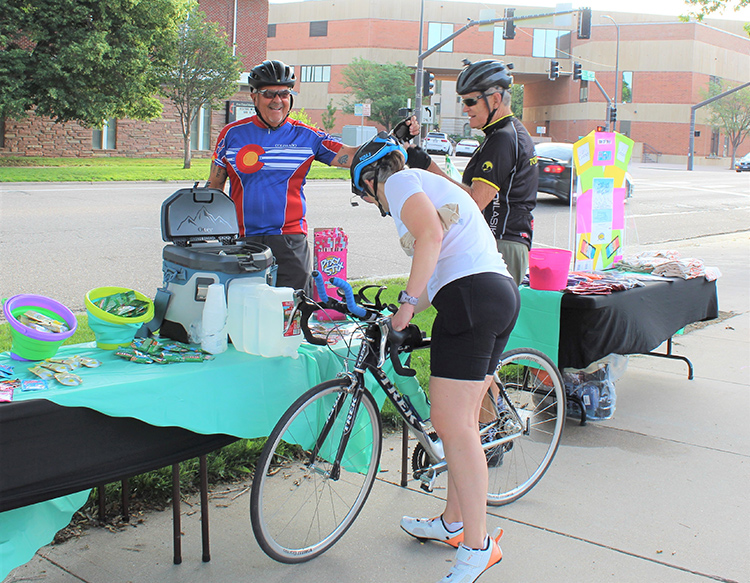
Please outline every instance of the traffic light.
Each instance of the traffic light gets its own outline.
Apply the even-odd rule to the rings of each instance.
[[[423,71],[423,90],[422,92],[424,97],[428,97],[434,95],[434,88],[435,84],[434,79],[434,74],[430,73],[426,71]]]
[[[514,15],[515,8],[505,8],[504,17],[511,19],[504,22],[503,39],[506,40],[510,40],[515,38],[515,23],[512,19]]]
[[[577,39],[591,39],[591,8],[582,8],[579,11],[578,20]]]
[[[549,80],[556,80],[559,76],[559,61],[555,60],[550,60],[549,76]]]
[[[609,113],[609,120],[612,125],[613,123],[613,129],[617,119],[617,111],[616,106],[612,106]]]
[[[580,81],[582,77],[582,64],[577,62],[575,62],[573,66],[573,80],[576,81]]]

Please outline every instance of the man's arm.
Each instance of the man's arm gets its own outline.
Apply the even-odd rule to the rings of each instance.
[[[443,171],[433,159],[426,170],[445,178],[450,181],[459,186],[469,193],[472,198],[482,210],[493,200],[498,190],[496,186],[484,180],[473,180],[471,185],[467,185],[461,182],[454,180]]]
[[[217,189],[223,191],[224,191],[226,181],[228,177],[227,172],[225,168],[214,163],[212,163],[208,183],[209,188]]]
[[[348,146],[343,144],[341,148],[334,159],[330,165],[337,167],[348,168],[351,166],[351,162],[355,154],[359,147]]]

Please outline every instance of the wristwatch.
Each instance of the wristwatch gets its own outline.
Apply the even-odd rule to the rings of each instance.
[[[418,298],[408,295],[404,289],[399,294],[397,302],[401,304],[407,303],[416,306],[418,303]]]

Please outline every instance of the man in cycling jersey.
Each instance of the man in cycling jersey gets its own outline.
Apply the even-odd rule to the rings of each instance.
[[[296,79],[292,68],[278,60],[267,60],[252,69],[249,80],[252,91],[251,97],[256,109],[255,115],[229,124],[220,131],[214,151],[208,185],[223,191],[228,178],[230,182],[230,194],[236,206],[240,237],[267,245],[275,256],[278,266],[276,286],[309,289],[312,256],[307,242],[306,201],[304,189],[307,174],[314,159],[332,166],[348,167],[357,148],[345,145],[328,133],[288,117],[293,104],[293,89]]]
[[[533,141],[521,122],[512,115],[510,89],[513,79],[509,72],[512,65],[507,66],[502,62],[489,59],[471,63],[465,59],[465,66],[458,76],[456,90],[462,98],[464,112],[468,115],[471,128],[483,130],[486,139],[472,156],[463,174],[463,185],[482,210],[510,272],[517,284],[520,284],[528,268],[528,252],[532,245],[533,225],[532,212],[536,205],[538,178],[537,160]],[[446,175],[429,157],[410,147],[409,166],[426,169],[439,174]]]

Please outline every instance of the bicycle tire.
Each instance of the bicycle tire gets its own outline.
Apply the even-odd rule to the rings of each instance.
[[[518,418],[509,413],[509,407],[501,405],[499,414],[504,421],[499,427],[502,435],[518,435],[509,442],[487,450],[489,481],[487,504],[495,506],[509,504],[525,495],[538,483],[549,467],[557,451],[564,427],[566,411],[564,385],[561,374],[551,359],[541,352],[533,349],[519,348],[508,351],[502,355],[495,376],[495,382],[502,382],[506,395],[518,413]]]
[[[302,395],[283,415],[271,433],[257,462],[253,482],[250,506],[252,528],[257,541],[267,555],[281,563],[301,563],[318,556],[334,545],[353,523],[367,499],[377,474],[382,445],[382,427],[378,407],[369,391],[363,391],[351,437],[343,456],[339,478],[335,480],[328,475],[332,465],[328,460],[335,457],[352,398],[349,379],[339,378],[319,384]],[[310,450],[320,434],[322,424],[334,410],[333,404],[340,395],[344,400],[343,406],[338,412],[332,427],[313,463],[309,463]]]

